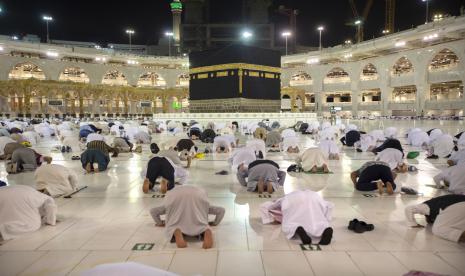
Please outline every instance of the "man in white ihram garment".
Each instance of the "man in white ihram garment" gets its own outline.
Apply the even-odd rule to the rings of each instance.
[[[449,167],[444,169],[438,174],[433,178],[437,188],[442,188],[444,184],[448,189],[448,191],[454,194],[461,194],[465,195],[465,161],[454,166]]]
[[[392,171],[406,172],[408,168],[408,167],[403,161],[403,154],[400,150],[392,148],[386,148],[377,154],[375,158],[375,161],[382,161],[388,164]]]
[[[320,148],[308,148],[297,158],[297,162],[303,170],[305,172],[317,173],[320,169],[323,173],[329,173],[328,162],[328,160],[326,159],[324,154]]]
[[[67,194],[71,193],[77,190],[78,179],[76,173],[72,170],[65,167],[61,165],[55,164],[44,164],[39,167],[35,170],[34,176],[36,184],[36,189],[41,192],[51,196],[56,197]]]
[[[243,165],[246,167],[251,163],[256,160],[256,157],[254,149],[249,147],[244,147],[242,148],[236,149],[232,154],[232,155],[228,160],[229,164],[231,165],[232,171],[237,173],[240,166]]]
[[[451,135],[447,134],[442,134],[438,136],[433,140],[431,140],[431,142],[428,147],[428,151],[429,155],[428,158],[442,158],[449,157],[453,151],[454,145],[453,137]]]
[[[260,212],[263,224],[267,224],[275,222],[282,223],[282,231],[289,240],[295,237],[300,238],[303,244],[312,244],[313,239],[318,239],[320,245],[327,245],[331,242],[333,231],[330,225],[332,217],[332,211],[334,204],[324,200],[317,193],[310,190],[296,191],[274,201],[264,203],[260,205]]]
[[[12,186],[0,187],[0,236],[5,240],[13,239],[23,234],[35,231],[39,229],[43,223],[50,225],[55,225],[56,221],[57,207],[52,197],[46,195],[37,191],[31,187],[22,185],[16,185]]]
[[[204,235],[203,248],[206,249],[213,247],[213,235],[209,225],[214,226],[218,225],[224,217],[225,208],[210,205],[207,194],[203,189],[193,186],[178,186],[167,193],[162,206],[151,208],[150,213],[157,226],[161,227],[166,226],[165,233],[168,239],[174,239],[178,248],[183,248],[188,247],[183,235],[190,236]],[[210,214],[215,216],[215,220],[210,223],[208,217]],[[160,219],[162,215],[165,215],[165,220]]]

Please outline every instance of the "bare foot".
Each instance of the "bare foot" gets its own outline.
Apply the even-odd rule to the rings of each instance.
[[[142,191],[143,189],[143,193],[148,193],[149,191],[150,185],[150,181],[147,179],[145,179],[143,184]]]
[[[324,163],[323,168],[324,173],[329,173],[329,170],[326,164],[325,165]]]
[[[51,164],[52,160],[52,157],[48,156],[46,156],[43,158],[46,163]]]
[[[203,249],[209,249],[213,247],[213,235],[211,229],[207,229],[204,233]]]
[[[259,179],[257,186],[258,184],[258,193],[261,194],[264,192],[264,184],[262,179]]]
[[[94,170],[95,173],[99,173],[98,165]],[[92,164],[92,166],[93,166],[93,165]]]
[[[186,248],[187,246],[187,244],[180,229],[176,229],[174,233],[175,241],[178,248]]]
[[[167,192],[168,186],[167,188],[168,184],[168,181],[164,179],[162,179],[162,181],[160,183],[160,193],[164,194]]]
[[[377,181],[377,188],[380,195],[382,195],[384,191],[384,186],[382,181]]]
[[[274,191],[273,186],[271,182],[268,182],[267,185],[267,193],[272,194]]]
[[[88,163],[86,164],[86,168],[85,168],[87,173],[91,173],[92,171],[92,167],[90,163]]]
[[[386,185],[386,190],[388,194],[388,195],[392,195],[394,194],[394,190],[392,184],[389,182],[387,182]]]
[[[317,168],[315,165],[313,168],[312,166],[311,173],[316,173],[317,172]]]

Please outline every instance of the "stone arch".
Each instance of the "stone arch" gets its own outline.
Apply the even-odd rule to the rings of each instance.
[[[379,76],[378,71],[378,70],[374,64],[370,63],[367,63],[362,69],[360,74],[360,78],[362,81],[365,80],[377,80]]]
[[[128,85],[128,81],[124,74],[117,70],[113,69],[108,71],[104,74],[102,81],[102,84],[106,85],[117,86],[126,86]]]
[[[185,73],[178,75],[176,82],[176,87],[187,87],[189,86],[189,82],[190,78],[189,74]]]
[[[428,70],[431,71],[438,71],[450,69],[450,68],[459,66],[460,60],[457,54],[453,51],[447,48],[444,48],[435,54],[431,60],[428,66]]]
[[[79,67],[66,67],[60,74],[58,80],[61,81],[69,81],[79,83],[89,83],[90,79],[88,75],[85,71],[85,70]]]
[[[324,83],[326,84],[331,83],[341,83],[350,82],[350,77],[348,72],[342,68],[340,67],[336,67],[334,68],[333,68],[329,71],[324,79]]]
[[[137,87],[164,87],[166,86],[166,82],[164,78],[159,74],[155,72],[146,72],[140,76],[137,82]]]
[[[392,75],[395,76],[399,76],[407,74],[412,73],[414,72],[414,68],[413,64],[407,57],[403,56],[404,57],[399,58],[394,64],[392,68]]]
[[[313,84],[313,80],[311,76],[306,72],[302,71],[298,71],[293,74],[292,75],[290,81],[290,86],[296,86],[311,85]]]
[[[31,79],[45,80],[46,76],[44,72],[41,67],[40,67],[34,63],[30,62],[22,62],[13,66],[13,68],[9,71],[8,78],[9,79]]]

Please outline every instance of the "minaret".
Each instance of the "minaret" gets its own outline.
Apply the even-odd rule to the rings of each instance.
[[[173,23],[172,30],[173,34],[174,46],[176,50],[176,53],[180,53],[180,34],[181,20],[181,16],[183,8],[182,4],[179,0],[175,0],[170,4],[173,18]]]

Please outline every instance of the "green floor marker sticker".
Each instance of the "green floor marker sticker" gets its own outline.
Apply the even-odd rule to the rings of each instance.
[[[300,246],[303,252],[304,251],[321,251],[321,249],[320,245],[316,244],[300,244]]]
[[[155,244],[153,243],[136,243],[132,249],[134,251],[148,251],[152,250]]]

